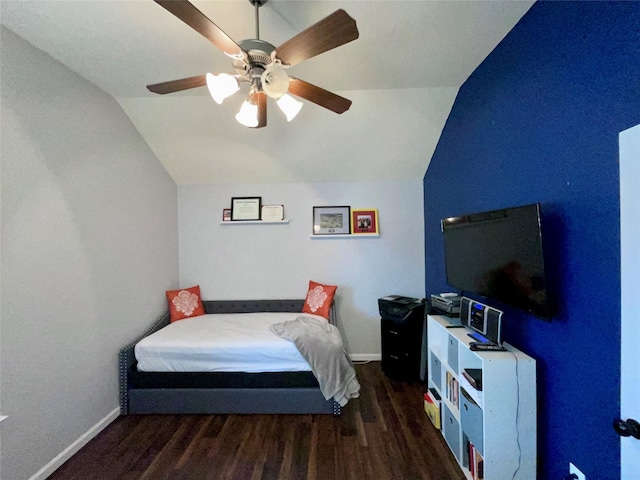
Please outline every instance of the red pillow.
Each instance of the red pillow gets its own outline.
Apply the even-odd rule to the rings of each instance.
[[[166,292],[171,317],[170,320],[172,322],[205,314],[204,308],[201,299],[199,285],[185,289],[169,291]]]
[[[336,292],[337,286],[324,285],[310,280],[308,290],[302,312],[319,315],[329,319],[331,306]]]

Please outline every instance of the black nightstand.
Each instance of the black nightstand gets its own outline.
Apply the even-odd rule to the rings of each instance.
[[[390,377],[407,380],[420,380],[420,375],[422,344],[422,333],[424,314],[424,302],[420,299],[393,295],[378,299],[379,311],[381,316],[382,368],[383,372]]]

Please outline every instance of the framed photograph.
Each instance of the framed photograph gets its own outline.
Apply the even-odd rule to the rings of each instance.
[[[261,211],[261,221],[280,221],[284,220],[284,205],[263,205]]]
[[[331,206],[327,207],[313,207],[313,235],[334,235],[345,234],[347,235],[351,233],[351,228],[350,221],[351,219],[349,206]]]
[[[231,221],[252,221],[260,220],[261,208],[261,197],[232,197],[231,202]]]
[[[227,208],[223,209],[223,221],[231,221],[231,210],[230,208]]]
[[[358,234],[379,235],[379,230],[378,213],[377,209],[353,209],[351,212],[351,234]]]

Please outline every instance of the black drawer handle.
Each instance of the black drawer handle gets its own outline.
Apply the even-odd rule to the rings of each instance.
[[[398,332],[397,331],[389,330],[389,333],[396,335],[398,335]]]
[[[389,355],[390,357],[396,360],[397,360],[399,359],[400,358],[394,355]]]

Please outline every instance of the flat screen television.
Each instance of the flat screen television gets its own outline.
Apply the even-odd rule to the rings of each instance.
[[[476,294],[528,312],[540,318],[550,319],[545,277],[539,204],[522,206],[442,219],[442,224],[447,282],[450,286],[465,292]]]

